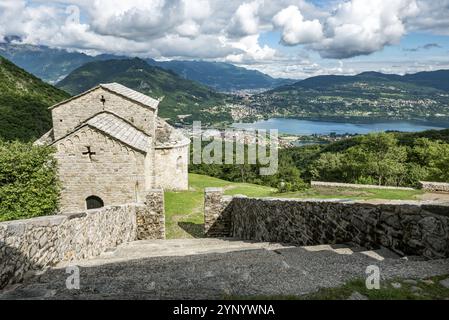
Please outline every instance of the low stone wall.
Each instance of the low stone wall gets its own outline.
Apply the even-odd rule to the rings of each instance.
[[[423,190],[430,192],[436,192],[449,193],[449,183],[429,182],[421,181],[420,184],[420,188]]]
[[[396,190],[414,190],[413,188],[403,187],[382,186],[376,185],[353,184],[345,183],[328,182],[316,181],[311,181],[311,186],[314,187],[334,187],[361,189],[375,189]]]
[[[146,197],[145,202],[145,206],[138,207],[136,212],[137,226],[137,239],[140,240],[161,239],[165,239],[165,216],[164,191],[161,189],[158,189],[149,191]]]
[[[145,204],[133,204],[109,207],[78,213],[65,214],[13,221],[0,223],[0,289],[11,283],[20,282],[29,271],[43,270],[62,261],[70,261],[90,258],[100,254],[123,243],[134,241],[138,239],[164,239],[165,235],[163,194],[162,190],[156,190],[148,193]]]
[[[308,200],[234,197],[230,200],[220,199],[218,190],[214,190],[213,197],[206,191],[207,206],[205,208],[205,220],[216,223],[208,226],[209,230],[220,230],[220,235],[226,235],[245,240],[277,242],[301,245],[333,244],[351,242],[372,249],[382,246],[388,248],[401,255],[417,255],[432,259],[449,257],[449,205],[412,202],[391,202],[379,203],[314,200]],[[215,236],[214,232],[208,233],[206,228],[206,235]],[[223,217],[219,214],[220,206]]]
[[[205,221],[205,234],[210,237],[229,237],[231,228],[231,215],[230,204],[232,197],[228,196],[224,196],[223,189],[219,188],[205,188],[205,199],[204,203]]]

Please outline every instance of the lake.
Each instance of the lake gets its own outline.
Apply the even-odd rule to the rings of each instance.
[[[449,128],[449,123],[445,124],[441,123],[427,122],[417,122],[405,120],[403,121],[390,121],[362,122],[351,122],[350,120],[338,121],[322,121],[280,118],[274,118],[266,120],[259,121],[252,123],[237,123],[233,124],[233,128],[244,129],[278,129],[279,133],[297,135],[309,135],[316,134],[327,135],[331,133],[342,134],[366,134],[372,132],[391,131],[414,132],[436,129],[442,129]]]

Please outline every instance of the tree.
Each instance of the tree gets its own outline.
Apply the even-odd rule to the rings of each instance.
[[[34,217],[52,214],[56,213],[60,187],[57,177],[57,163],[53,156],[54,149],[50,147],[34,146],[30,143],[10,142],[2,142],[0,139],[0,221],[29,218]]]
[[[328,152],[320,155],[319,159],[316,160],[311,166],[310,171],[313,179],[315,180],[330,181],[334,182],[343,181],[347,175],[344,168],[345,159],[345,155],[341,153],[332,153]]]
[[[424,180],[444,182],[449,182],[449,144],[444,143],[441,141],[433,141],[426,138],[420,138],[415,143],[411,152],[411,158],[418,164],[426,169],[426,174],[423,178]]]
[[[373,133],[362,137],[359,145],[349,148],[346,153],[346,159],[348,168],[353,175],[357,176],[357,179],[365,179],[370,176],[379,185],[401,185],[406,175],[407,169],[406,165],[407,157],[407,152],[406,147],[398,145],[398,142],[394,135],[386,133]]]

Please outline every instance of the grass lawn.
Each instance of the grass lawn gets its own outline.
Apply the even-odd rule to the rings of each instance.
[[[227,195],[234,195],[239,194],[256,197],[264,197],[274,195],[277,189],[251,184],[239,183],[234,183],[207,176],[193,174],[189,174],[189,190],[178,192],[165,192],[166,229],[166,239],[201,237],[203,236],[203,225],[204,221],[203,212],[204,189],[208,187],[219,187],[224,188]]]
[[[347,300],[352,294],[356,292],[362,295],[369,300],[442,300],[449,299],[449,289],[440,284],[441,280],[447,279],[449,275],[433,277],[423,280],[419,280],[407,279],[409,280],[400,279],[385,281],[381,282],[379,291],[375,289],[367,290],[364,280],[356,280],[349,282],[341,287],[322,289],[315,293],[302,296],[268,296],[246,297],[225,297],[226,299],[235,300],[247,299],[264,300]]]
[[[168,239],[181,238],[203,237],[203,207],[204,189],[207,187],[220,187],[225,189],[225,194],[230,195],[234,195],[239,194],[251,197],[274,197],[297,198],[340,198],[361,200],[384,199],[410,200],[421,194],[421,191],[386,190],[372,189],[322,188],[315,188],[300,192],[280,194],[273,188],[258,185],[242,183],[234,183],[207,176],[193,174],[189,174],[189,183],[190,187],[188,191],[176,192],[165,192],[165,199],[166,223],[166,235]]]
[[[290,198],[315,198],[324,199],[341,198],[357,200],[372,200],[376,199],[391,200],[416,200],[418,196],[423,194],[424,192],[420,190],[405,190],[383,189],[365,189],[343,188],[315,187],[304,191],[299,192],[279,194],[277,197]]]

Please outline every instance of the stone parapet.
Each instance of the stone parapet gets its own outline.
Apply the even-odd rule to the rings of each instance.
[[[449,193],[449,183],[431,182],[421,181],[420,184],[420,188],[425,191],[432,192],[438,192],[445,193]]]
[[[220,189],[207,189],[205,195],[205,232],[210,236],[229,236],[244,240],[288,243],[298,245],[334,244],[351,242],[370,249],[385,247],[403,256],[422,256],[430,259],[449,258],[449,204],[412,201],[394,201],[376,202],[333,200],[311,200],[235,197],[224,200]]]
[[[311,181],[311,186],[314,187],[321,187],[340,188],[344,188],[365,189],[374,189],[395,190],[414,190],[413,188],[407,187],[400,187],[376,185],[353,184],[345,183],[328,182],[318,181]]]
[[[225,196],[222,188],[206,188],[205,191],[204,214],[205,230],[205,235],[209,237],[229,237],[231,228],[231,211],[230,204],[233,197]]]
[[[140,240],[161,239],[165,239],[165,219],[164,190],[161,189],[149,190],[145,199],[145,205],[138,206],[136,211],[137,227],[137,239]]]
[[[112,206],[94,210],[28,219],[5,222],[0,223],[0,289],[9,284],[21,281],[28,272],[44,270],[63,261],[75,261],[94,257],[123,243],[135,241],[137,239],[165,239],[165,228],[164,195],[163,190],[150,190],[147,195],[144,204],[130,204],[119,206]]]

